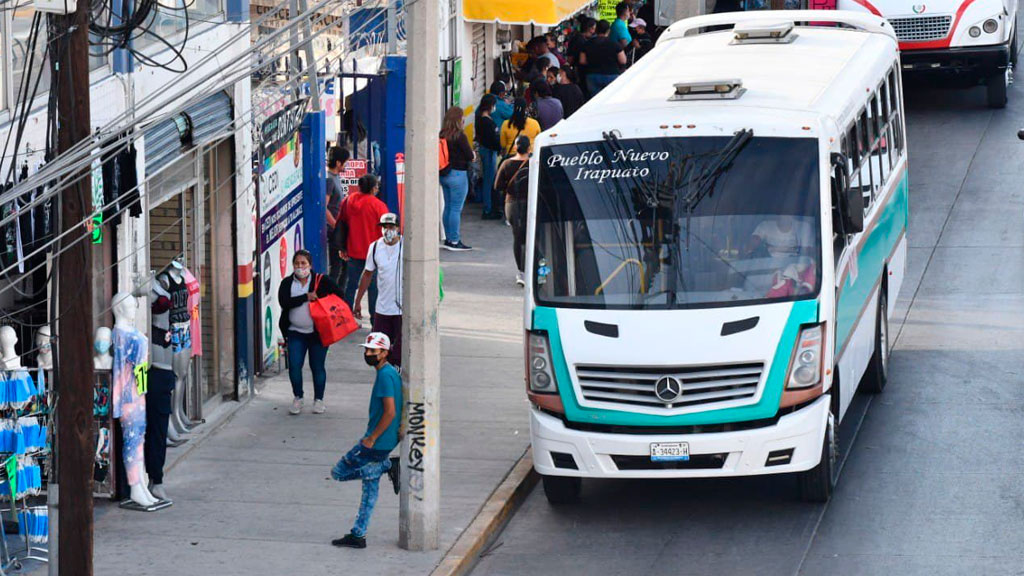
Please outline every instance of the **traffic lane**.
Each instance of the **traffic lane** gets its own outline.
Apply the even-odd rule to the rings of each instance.
[[[926,222],[941,222],[938,228],[926,231],[934,237],[922,281],[893,348],[890,388],[875,401],[865,421],[838,488],[802,565],[802,574],[1024,574],[1024,484],[1018,479],[1024,463],[1020,440],[1024,435],[1024,263],[1020,248],[1024,245],[1024,194],[1024,144],[1016,140],[1016,130],[1024,124],[1024,90],[1014,86],[1007,109],[993,112],[976,105],[982,91],[943,92],[925,91],[907,99],[923,103],[908,114],[911,152],[912,210],[926,212]],[[956,190],[950,205],[929,205],[930,192],[952,184]],[[951,113],[940,106],[962,104]],[[954,123],[952,113],[958,111],[963,124]],[[985,128],[973,143],[979,125]]]

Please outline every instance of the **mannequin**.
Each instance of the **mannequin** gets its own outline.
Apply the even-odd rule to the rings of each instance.
[[[15,350],[18,339],[16,332],[12,326],[2,326],[0,329],[0,361],[3,369],[11,370],[22,368],[21,361]]]
[[[130,488],[130,500],[143,509],[150,510],[160,502],[148,490],[144,464],[144,439],[146,420],[146,401],[144,391],[140,392],[136,382],[135,368],[147,360],[147,340],[134,326],[138,303],[131,294],[122,292],[113,296],[113,310],[115,322],[111,340],[114,349],[112,390],[113,416],[121,421],[124,439],[122,457]]]
[[[37,351],[37,366],[45,370],[53,369],[52,342],[50,328],[47,326],[41,326],[36,333],[35,343]]]
[[[173,373],[175,360],[174,345],[174,331],[171,321],[172,295],[168,289],[172,280],[168,271],[162,271],[150,285],[151,317],[151,339],[153,347],[150,372],[152,376],[151,380],[160,387],[170,378],[172,383],[176,380]],[[168,427],[166,434],[170,446],[179,446],[187,440],[181,437],[186,430],[184,425],[174,419],[173,402],[170,414],[172,425]],[[172,265],[168,268],[178,269]]]
[[[94,368],[102,370],[111,370],[113,363],[113,357],[110,352],[111,346],[111,332],[110,328],[104,327],[98,327],[95,333],[94,340]]]
[[[170,334],[171,364],[176,377],[175,386],[173,395],[171,420],[172,428],[181,433],[189,432],[196,424],[187,417],[184,410],[184,384],[187,380],[192,350],[191,314],[188,304],[188,290],[184,275],[185,268],[179,259],[174,259],[163,274],[158,277],[159,283],[167,293],[170,305],[168,312],[168,321]]]

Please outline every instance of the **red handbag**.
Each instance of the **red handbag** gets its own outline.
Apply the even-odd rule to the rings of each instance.
[[[316,330],[323,345],[328,346],[344,338],[359,329],[359,325],[349,307],[341,298],[334,294],[320,297],[309,303],[310,313]],[[313,292],[316,292],[322,275],[318,275],[314,284]]]

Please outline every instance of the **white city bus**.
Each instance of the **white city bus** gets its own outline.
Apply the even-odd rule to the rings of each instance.
[[[944,83],[962,87],[980,84],[986,86],[989,106],[1002,109],[1007,103],[1007,88],[1012,79],[1012,70],[1017,62],[1017,36],[1016,32],[1017,0],[854,0],[838,0],[837,6],[842,10],[860,11],[887,18],[896,33],[902,55],[902,64],[905,71],[935,78]]]
[[[552,503],[571,501],[580,495],[581,478],[709,477],[796,473],[804,497],[818,502],[829,498],[836,479],[837,428],[858,386],[878,392],[885,386],[888,360],[888,318],[904,277],[908,213],[907,158],[897,39],[883,19],[855,12],[724,13],[684,20],[669,27],[654,50],[570,118],[537,137],[530,170],[525,308],[526,370],[534,464]]]

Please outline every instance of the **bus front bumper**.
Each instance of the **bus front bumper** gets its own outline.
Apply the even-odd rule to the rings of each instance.
[[[819,463],[829,410],[830,396],[826,394],[799,410],[781,417],[775,424],[759,428],[727,432],[661,435],[600,433],[569,429],[561,419],[536,409],[531,408],[531,427],[534,467],[540,475],[606,478],[680,478],[741,476],[785,473],[809,470]],[[651,447],[652,443],[688,443],[690,461],[674,462],[651,462]]]
[[[931,76],[946,77],[955,76],[970,82],[976,82],[1003,72],[1009,64],[1010,56],[1009,44],[931,50],[904,50],[900,53],[903,71],[927,77]]]

